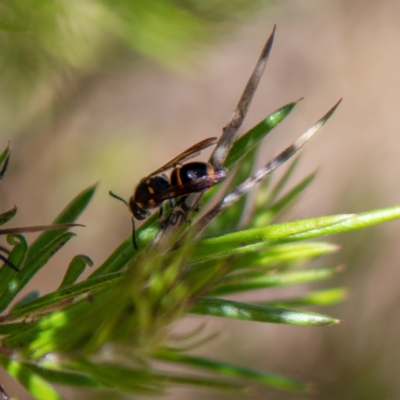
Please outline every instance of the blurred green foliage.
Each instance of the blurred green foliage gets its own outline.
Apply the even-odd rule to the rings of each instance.
[[[228,2],[220,0],[161,0],[143,1],[121,0],[116,1],[104,0],[5,0],[0,3],[0,50],[1,56],[0,93],[1,113],[12,113],[20,118],[19,111],[47,107],[56,96],[65,95],[81,84],[80,80],[120,65],[126,61],[139,56],[145,56],[170,67],[176,67],[195,54],[193,50],[200,45],[210,41],[218,32],[223,32],[237,25],[238,20],[250,15],[266,0],[257,0],[249,3],[245,0],[236,0]]]

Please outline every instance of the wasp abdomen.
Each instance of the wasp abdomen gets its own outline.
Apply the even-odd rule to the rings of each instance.
[[[180,167],[174,169],[171,174],[171,186],[178,185],[184,185],[190,183],[199,178],[205,177],[209,175],[209,167],[213,168],[211,165],[203,162],[193,162],[184,165]]]
[[[217,168],[208,163],[200,162],[192,162],[179,167],[172,170],[170,180],[172,186],[182,186],[192,184],[203,180],[209,182],[209,186],[213,186],[214,184],[219,182],[225,178],[226,174],[226,168]],[[199,190],[204,190],[204,186],[200,183]]]

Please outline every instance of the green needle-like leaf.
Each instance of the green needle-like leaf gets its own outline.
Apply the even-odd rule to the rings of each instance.
[[[25,328],[29,326],[29,324],[24,322],[25,323],[12,323],[0,324],[0,335],[6,335],[13,334],[13,333]]]
[[[326,289],[323,290],[310,292],[298,298],[290,299],[268,302],[256,303],[262,305],[266,305],[278,307],[293,307],[316,306],[327,306],[335,304],[345,300],[347,296],[346,290],[341,287],[336,288]]]
[[[17,272],[5,266],[0,270],[0,311],[4,311],[7,307],[10,302],[14,297],[11,293],[17,290],[18,284],[20,277],[21,271],[17,273]],[[14,244],[14,247],[10,254],[8,259],[14,265],[19,268],[23,265],[27,252],[28,247],[25,238],[21,235],[8,235],[7,238],[10,244]]]
[[[236,382],[235,383],[207,378],[203,378],[178,374],[172,372],[164,373],[156,372],[149,369],[147,371],[142,369],[122,367],[118,365],[106,364],[96,364],[90,363],[85,360],[79,360],[73,364],[79,368],[94,376],[105,386],[116,388],[129,392],[141,392],[150,394],[159,392],[167,384],[173,383],[182,385],[192,385],[209,389],[230,390],[236,392],[244,387],[244,385]]]
[[[97,268],[91,274],[88,279],[93,279],[106,274],[117,272],[126,266],[128,262],[135,254],[135,250],[133,246],[131,237],[129,237],[106,259],[104,263]]]
[[[70,286],[66,286],[59,289],[55,292],[43,296],[26,304],[18,304],[11,309],[9,316],[10,319],[16,319],[32,313],[38,312],[43,309],[57,304],[66,300],[71,299],[81,294],[90,293],[107,286],[111,284],[120,278],[120,273],[114,273],[83,281]]]
[[[221,317],[253,321],[286,324],[304,326],[322,326],[336,324],[340,322],[339,320],[332,318],[328,316],[311,312],[303,312],[281,308],[233,301],[224,299],[203,297],[197,301],[191,310],[192,314],[197,314],[217,317]]]
[[[160,349],[154,356],[156,359],[169,362],[172,362],[182,366],[188,366],[204,370],[208,372],[217,373],[229,378],[248,380],[252,380],[259,383],[280,389],[298,391],[307,391],[307,385],[301,382],[277,375],[265,373],[223,362],[211,360],[206,358],[186,355],[171,349]]]
[[[56,237],[53,240],[33,254],[28,251],[28,253],[31,257],[30,259],[25,261],[24,266],[19,273],[15,274],[12,280],[3,291],[0,300],[0,310],[4,310],[21,290],[32,278],[62,246],[72,238],[76,234],[69,232],[62,233],[58,233]],[[10,261],[14,262],[10,257]]]
[[[35,373],[28,367],[24,363],[13,360],[8,359],[4,356],[0,356],[0,365],[12,376],[23,385],[32,396],[39,400],[47,399],[45,400],[61,400],[63,399],[45,380]]]
[[[198,262],[230,255],[239,252],[254,251],[253,244],[255,247],[266,246],[272,244],[278,244],[293,241],[288,237],[292,238],[296,234],[305,234],[310,231],[314,232],[318,228],[328,227],[353,218],[353,214],[346,214],[327,217],[315,218],[266,226],[268,227],[240,231],[213,238],[205,239],[197,243],[191,258],[192,263]]]
[[[274,202],[284,188],[296,169],[300,159],[300,156],[297,156],[290,164],[285,172],[282,176],[270,191],[268,191],[269,184],[262,182],[256,196],[255,201],[255,209],[261,209],[266,207],[268,208],[272,202]]]
[[[88,374],[106,386],[111,387],[130,392],[135,391],[146,393],[158,392],[161,389],[160,384],[152,375],[150,371],[144,369],[123,367],[117,364],[93,363],[84,359],[74,360],[73,365],[82,371]]]
[[[276,202],[270,206],[265,209],[264,213],[261,207],[255,211],[254,216],[251,220],[251,227],[261,227],[266,225],[276,218],[276,216],[289,206],[295,202],[301,194],[308,186],[313,180],[315,176],[315,173],[313,173],[303,179],[300,183],[295,186],[286,194],[282,197]]]
[[[309,185],[314,179],[316,174],[312,173],[307,176],[300,182],[296,185],[286,194],[273,204],[271,208],[271,212],[274,216],[280,212],[291,203],[298,198],[298,197]]]
[[[153,374],[155,378],[162,382],[166,384],[189,385],[204,389],[220,390],[232,392],[234,394],[239,394],[243,392],[246,386],[237,382],[231,382],[219,380],[208,378],[192,377],[180,375],[172,374],[173,373],[164,374],[156,373],[158,374]]]
[[[37,365],[32,363],[25,363],[24,365],[34,373],[49,382],[55,384],[59,384],[74,387],[99,388],[104,387],[100,382],[90,376],[79,373],[68,371],[64,371],[55,369],[47,368],[41,365]]]
[[[0,214],[0,226],[4,224],[10,220],[16,215],[17,211],[17,207],[15,205],[9,210],[5,211],[5,212]]]
[[[57,224],[70,223],[75,221],[80,215],[86,207],[90,201],[96,189],[96,185],[92,185],[83,191],[70,202],[54,221],[53,224]],[[45,246],[60,234],[60,232],[67,231],[66,230],[48,231],[44,232],[30,245],[28,255],[28,262]]]
[[[227,256],[237,252],[252,251],[260,245],[282,244],[302,240],[358,229],[399,218],[400,216],[400,206],[391,207],[357,214],[340,215],[323,217],[267,226],[264,228],[250,229],[200,241],[196,247],[192,256],[193,262],[199,262],[222,256]]]
[[[57,217],[53,222],[53,224],[61,224],[65,223],[74,222],[80,215],[86,207],[90,201],[94,194],[97,187],[97,184],[90,186],[75,197],[65,208]]]
[[[295,271],[271,274],[255,271],[236,273],[222,278],[214,288],[206,294],[216,296],[217,296],[230,294],[245,291],[269,287],[285,286],[290,285],[322,280],[330,278],[337,273],[341,272],[344,269],[340,268],[322,268],[300,271]]]
[[[0,155],[0,164],[1,164],[6,160],[9,155],[10,151],[10,142],[9,142],[6,147]]]
[[[400,218],[400,205],[356,214],[343,221],[334,226],[327,226],[315,229],[308,232],[298,233],[288,238],[289,240],[293,241],[302,240],[310,238],[339,233],[359,229]]]
[[[151,241],[157,234],[158,232],[159,223],[157,221],[157,213],[146,220],[137,231],[137,241],[139,246],[139,250],[135,250],[132,243],[132,238],[128,237],[105,261],[105,262],[101,265],[90,275],[88,279],[92,279],[101,275],[117,272],[127,266],[128,262],[138,255]]]
[[[87,266],[92,266],[93,262],[90,258],[84,255],[76,255],[72,260],[69,266],[61,284],[60,283],[59,289],[63,288],[70,285],[74,284],[79,277],[84,271]]]
[[[0,180],[2,179],[7,170],[9,160],[10,152],[10,141],[4,151],[0,154]]]
[[[247,252],[242,254],[233,260],[232,270],[239,269],[245,269],[257,266],[272,268],[277,268],[277,264],[279,266],[287,267],[289,262],[294,262],[291,266],[297,266],[304,262],[317,257],[333,253],[337,251],[339,247],[330,243],[324,242],[302,242],[300,243],[293,243],[281,245],[277,245],[270,247],[265,250]]]
[[[236,141],[232,147],[224,164],[225,167],[229,169],[233,167],[236,163],[250,151],[256,147],[263,138],[287,116],[292,110],[298,102],[299,100],[286,105],[277,110],[254,127]]]

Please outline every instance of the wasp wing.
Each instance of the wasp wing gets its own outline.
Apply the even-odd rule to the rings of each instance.
[[[177,165],[181,164],[190,159],[199,155],[202,150],[206,148],[211,146],[217,142],[217,137],[210,137],[212,138],[205,139],[197,143],[189,148],[160,168],[148,175],[148,177],[158,174],[168,169],[173,168]]]
[[[225,168],[222,168],[215,173],[202,177],[198,178],[189,183],[185,183],[184,185],[179,185],[171,186],[167,188],[160,193],[154,196],[156,203],[164,201],[173,198],[177,198],[189,195],[190,194],[204,191],[214,186],[220,182],[225,179],[227,172]]]

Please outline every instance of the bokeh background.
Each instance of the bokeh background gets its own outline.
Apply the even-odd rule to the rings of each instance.
[[[105,0],[40,0],[32,1],[11,0],[0,3],[0,148],[12,141],[12,155],[9,171],[1,183],[0,208],[6,210],[15,202],[20,210],[9,226],[50,223],[67,202],[84,188],[99,181],[97,195],[79,221],[86,225],[26,289],[49,292],[59,284],[69,260],[77,253],[88,254],[98,266],[117,245],[131,233],[129,211],[107,194],[110,189],[127,198],[138,180],[205,136],[218,136],[229,118],[274,23],[278,24],[276,38],[267,69],[243,127],[243,132],[285,103],[306,96],[288,118],[267,139],[260,155],[260,163],[265,163],[321,117],[342,96],[344,100],[321,134],[306,146],[294,182],[318,167],[317,178],[287,218],[298,218],[361,211],[393,205],[400,202],[400,3],[395,0],[248,1],[196,0],[109,1]],[[312,382],[317,386],[314,395],[300,395],[259,388],[242,398],[264,398],[277,400],[310,399],[400,399],[400,278],[400,222],[395,222],[331,238],[343,248],[339,254],[323,260],[322,265],[346,264],[346,272],[336,281],[311,286],[316,289],[343,283],[349,290],[349,300],[339,306],[317,310],[345,320],[342,325],[325,328],[306,328],[233,321],[209,321],[208,328],[223,331],[219,337],[196,352]],[[165,399],[229,399],[231,395],[183,389],[170,390]],[[0,370],[0,380],[10,395],[30,400],[30,396]],[[306,291],[307,286],[289,288],[283,293],[269,290],[258,294],[263,298],[288,297]],[[76,399],[116,399],[116,395],[66,391],[65,396]]]

